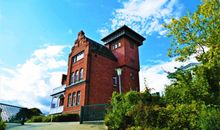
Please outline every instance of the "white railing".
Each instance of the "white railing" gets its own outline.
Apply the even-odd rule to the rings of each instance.
[[[64,92],[65,91],[65,87],[67,86],[64,85],[53,89],[51,95],[53,95],[57,93]]]
[[[64,106],[58,106],[60,107],[50,108],[50,110],[49,114],[56,114],[64,112],[63,111]]]

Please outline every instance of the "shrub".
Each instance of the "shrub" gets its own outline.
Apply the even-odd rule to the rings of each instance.
[[[156,96],[153,96],[148,92],[141,93],[136,91],[131,91],[125,94],[119,94],[115,92],[113,93],[111,105],[112,109],[111,109],[108,111],[106,116],[104,122],[109,129],[112,130],[119,129],[123,129],[131,127],[135,125],[136,124],[134,123],[139,124],[135,122],[136,120],[134,115],[137,113],[134,110],[138,105],[143,104],[153,104],[153,102],[151,101],[158,102],[159,98],[153,98]],[[140,120],[144,121],[143,120],[144,117],[140,115]],[[137,111],[141,113],[141,112],[137,110]]]
[[[211,106],[207,106],[209,107],[205,107],[207,108],[201,112],[200,120],[201,126],[202,129],[213,130],[217,130],[215,129],[220,128],[220,109],[219,107]]]
[[[42,122],[44,117],[45,116],[34,116],[29,120],[28,119],[29,124],[31,122]]]
[[[47,115],[49,116],[44,116],[42,120],[42,122],[50,122],[51,120],[51,115]]]
[[[0,119],[0,130],[5,130],[6,126],[5,122]]]
[[[61,115],[57,115],[53,116],[53,120],[51,121],[56,122],[66,122],[75,121],[79,121],[79,115],[77,114],[63,114]]]

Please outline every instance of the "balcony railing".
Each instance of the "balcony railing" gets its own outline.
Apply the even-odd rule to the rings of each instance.
[[[50,108],[50,110],[49,114],[56,114],[64,112],[63,111],[64,106],[58,106],[60,107]]]
[[[65,87],[67,86],[64,85],[53,89],[51,95],[52,95],[63,92],[65,91]]]

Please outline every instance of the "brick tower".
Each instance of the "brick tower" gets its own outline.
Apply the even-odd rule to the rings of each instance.
[[[138,73],[140,69],[139,62],[139,54],[138,47],[142,45],[145,38],[140,35],[125,25],[120,28],[102,39],[102,40],[105,44],[105,46],[111,50],[118,60],[116,68],[122,68],[121,82],[122,84],[122,92],[126,92],[130,90],[133,90],[140,91],[139,84],[139,78]]]

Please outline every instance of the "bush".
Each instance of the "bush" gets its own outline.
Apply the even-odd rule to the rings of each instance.
[[[133,92],[129,92],[125,94],[121,94],[113,93],[111,105],[112,109],[109,109],[105,118],[104,122],[108,129],[111,130],[125,129],[132,130],[160,130],[158,129],[166,130],[173,129],[171,130],[188,129],[203,129],[214,130],[220,128],[220,106],[212,105],[207,106],[204,102],[200,101],[191,101],[191,103],[167,104],[160,102],[160,98],[156,97],[151,94],[147,93]]]
[[[49,122],[51,121],[51,117],[52,116],[52,121],[53,122],[68,122],[75,121],[79,121],[79,115],[77,114],[62,114],[60,115],[52,115],[54,116],[50,115],[46,116],[33,116],[29,121],[28,119],[27,123],[36,122]]]
[[[28,123],[33,122],[42,122],[44,117],[45,116],[34,116],[29,120],[27,121]]]
[[[220,109],[219,107],[211,106],[207,106],[205,110],[201,112],[200,121],[201,127],[202,129],[213,130],[217,130],[215,129],[220,128]]]
[[[5,130],[6,126],[5,121],[4,123],[1,119],[0,122],[0,130]]]
[[[79,121],[79,115],[77,114],[63,114],[61,115],[57,115],[53,116],[53,120],[51,121],[56,122],[66,122],[75,121]]]
[[[49,116],[44,116],[42,120],[42,122],[51,122],[51,115],[47,115]]]
[[[113,130],[120,129],[124,129],[129,128],[135,125],[136,126],[135,124],[139,124],[136,121],[135,116],[132,115],[137,113],[134,110],[138,105],[143,104],[152,104],[156,102],[158,102],[159,98],[155,98],[155,96],[153,96],[148,92],[141,93],[136,91],[131,91],[125,94],[119,94],[115,92],[113,93],[111,105],[112,109],[111,109],[108,111],[106,116],[104,122],[108,128],[108,129]],[[146,117],[142,116],[139,114],[140,120],[145,121],[142,119]],[[143,112],[136,110],[141,113]],[[157,95],[156,95],[156,96],[160,97]]]

